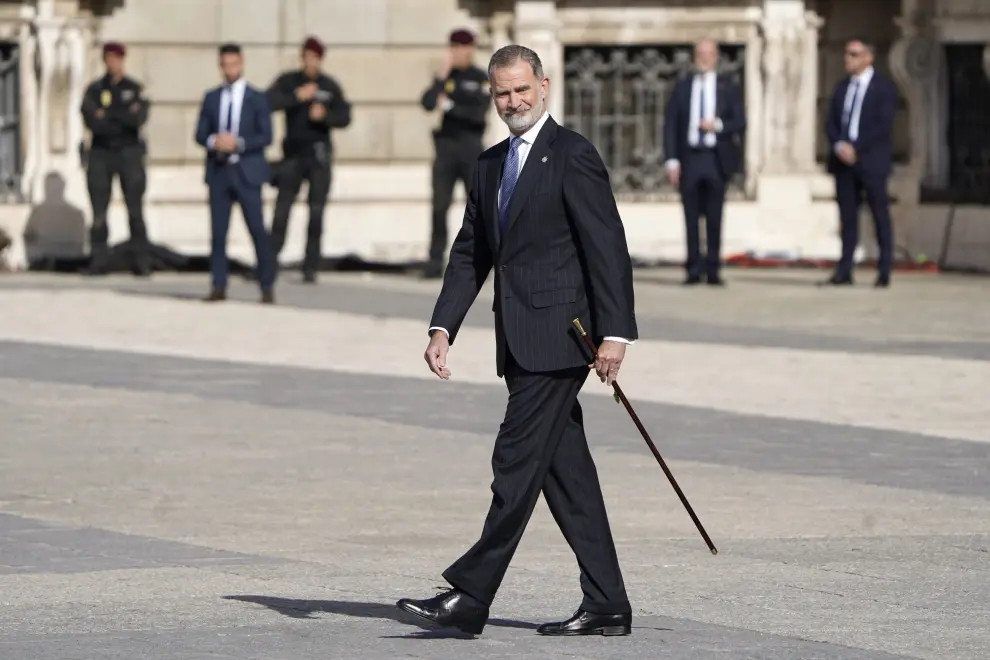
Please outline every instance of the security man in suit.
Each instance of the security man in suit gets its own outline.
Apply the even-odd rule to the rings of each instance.
[[[703,39],[696,44],[694,51],[695,74],[683,78],[677,83],[666,108],[664,144],[667,172],[673,185],[680,191],[686,226],[686,285],[701,284],[703,274],[708,285],[721,286],[725,283],[720,276],[722,219],[727,183],[739,169],[741,161],[741,136],[747,124],[739,87],[729,80],[718,76],[716,70],[719,58],[718,44],[712,39]],[[701,216],[705,216],[707,245],[706,257],[703,263],[700,250],[699,223]]]
[[[447,213],[452,201],[455,184],[459,179],[466,189],[470,182],[477,159],[483,150],[483,138],[487,122],[486,116],[490,106],[488,73],[473,64],[476,47],[475,37],[471,32],[461,29],[451,32],[449,39],[449,47],[443,66],[431,85],[422,95],[421,104],[426,111],[442,113],[441,125],[434,132],[435,158],[432,171],[432,226],[428,262],[424,275],[429,278],[439,278],[443,272],[443,260],[447,245]]]
[[[337,80],[320,71],[325,48],[316,37],[308,37],[302,47],[302,68],[284,73],[277,78],[266,92],[272,111],[285,111],[286,135],[283,141],[283,159],[276,178],[278,190],[271,231],[272,248],[276,258],[284,245],[290,211],[304,179],[308,182],[309,221],[303,268],[304,282],[314,283],[320,266],[324,211],[331,185],[332,163],[331,129],[347,128],[351,121],[351,106]]]
[[[826,132],[830,147],[828,171],[833,175],[840,218],[842,252],[831,278],[819,284],[826,286],[853,285],[853,257],[859,241],[859,211],[864,195],[873,215],[879,252],[876,288],[889,288],[894,256],[893,230],[887,188],[892,169],[893,151],[892,132],[899,96],[895,83],[873,69],[875,45],[866,40],[854,39],[846,44],[844,55],[847,77],[838,83],[831,99],[826,122]]]
[[[113,177],[118,176],[128,213],[133,272],[144,277],[151,273],[150,250],[143,213],[143,196],[146,188],[145,147],[140,130],[148,120],[149,103],[142,93],[142,85],[124,74],[125,46],[111,41],[103,46],[103,56],[106,69],[105,75],[91,83],[84,94],[81,110],[85,124],[93,136],[87,159],[87,182],[93,213],[90,235],[91,253],[88,274],[105,274],[109,267],[107,212],[111,197]]]

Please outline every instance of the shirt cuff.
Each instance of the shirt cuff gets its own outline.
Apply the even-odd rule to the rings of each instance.
[[[666,161],[665,166],[668,170],[680,168],[680,163],[678,159],[670,159]]]
[[[431,335],[434,330],[438,330],[442,331],[447,337],[449,341],[449,339],[450,335],[447,329],[440,327],[430,327],[428,331]]]
[[[237,149],[238,153],[243,153],[245,150],[245,143],[244,138],[238,136],[237,141]]]
[[[209,150],[215,150],[216,134],[209,136],[207,140],[206,145]]]
[[[607,336],[602,338],[604,340],[617,342],[626,344],[630,344],[630,345],[634,343],[634,341],[619,337]]]
[[[713,123],[714,123],[715,132],[720,133],[723,131],[724,125],[720,118],[715,118]]]

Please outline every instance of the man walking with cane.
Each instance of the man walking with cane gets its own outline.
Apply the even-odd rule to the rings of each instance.
[[[536,632],[546,635],[629,635],[631,628],[631,611],[614,546],[596,468],[586,440],[578,394],[588,376],[590,361],[602,382],[612,385],[624,357],[626,344],[637,338],[631,259],[605,166],[593,145],[578,134],[558,125],[545,111],[549,83],[537,53],[513,44],[494,53],[488,68],[492,97],[512,136],[479,156],[461,228],[454,242],[430,328],[431,339],[424,358],[439,378],[449,379],[448,348],[491,270],[495,270],[495,321],[497,373],[505,379],[510,397],[493,452],[493,498],[480,539],[443,573],[453,589],[429,599],[400,599],[398,608],[441,626],[479,635],[488,621],[489,609],[541,492],[579,562],[583,601],[571,619],[542,625]],[[572,330],[575,317],[601,341],[595,359]]]

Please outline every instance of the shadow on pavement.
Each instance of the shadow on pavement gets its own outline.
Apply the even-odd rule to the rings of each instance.
[[[233,600],[261,605],[288,617],[301,619],[312,618],[315,613],[326,613],[361,618],[389,619],[401,623],[418,627],[422,631],[409,635],[391,636],[387,638],[438,639],[473,639],[474,636],[453,630],[432,628],[415,617],[403,612],[393,605],[380,603],[346,601],[289,599],[270,596],[254,595],[225,595],[224,600]],[[499,627],[535,630],[538,624],[520,621],[494,618],[488,620],[488,625]]]

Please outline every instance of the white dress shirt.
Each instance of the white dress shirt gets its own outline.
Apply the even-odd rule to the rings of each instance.
[[[549,118],[549,113],[545,111],[543,114],[531,128],[519,136],[523,141],[517,146],[518,162],[518,177],[521,177],[526,160],[539,133]],[[625,338],[613,337],[604,337],[605,340],[613,341],[630,344],[635,343]],[[430,327],[428,331],[430,334],[434,330],[441,330],[449,337],[449,333],[447,329],[440,327]],[[498,202],[501,203],[501,187],[498,192]]]
[[[692,80],[688,128],[688,144],[692,147],[704,146],[713,149],[717,143],[716,133],[721,132],[723,128],[721,119],[716,116],[717,98],[717,73],[713,71],[695,74]],[[702,132],[699,125],[702,119],[713,121],[715,132]],[[670,159],[665,164],[667,168],[672,169],[680,167],[679,159]],[[701,107],[702,99],[702,89],[704,93],[704,108]]]
[[[863,100],[874,73],[873,67],[869,67],[860,74],[851,77],[843,105],[843,118],[848,117],[848,135],[851,142],[858,140],[860,119],[862,108]],[[854,92],[856,96],[854,103],[853,99]]]
[[[239,137],[239,126],[246,87],[246,82],[244,78],[240,78],[229,85],[225,85],[221,93],[218,123],[221,133],[229,133],[238,138],[239,150],[243,150],[243,139]],[[216,135],[208,137],[207,145],[209,149],[214,150]],[[226,126],[227,114],[231,104],[233,105],[231,117],[231,126]],[[237,154],[231,154],[228,163],[236,163],[238,159]]]

